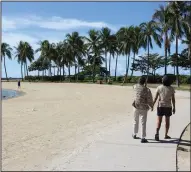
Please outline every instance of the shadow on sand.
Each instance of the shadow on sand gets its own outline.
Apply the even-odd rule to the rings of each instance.
[[[170,138],[172,139],[164,140],[155,141],[155,139],[147,139],[148,141],[148,143],[158,143],[173,144],[178,144],[178,143],[180,144],[178,145],[191,146],[191,141],[187,140],[181,140],[182,141],[180,142],[179,142],[180,140],[178,138]]]

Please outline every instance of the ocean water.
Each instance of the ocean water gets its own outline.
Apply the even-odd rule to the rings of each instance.
[[[18,92],[13,90],[2,89],[2,99],[12,98],[13,97],[18,96]]]

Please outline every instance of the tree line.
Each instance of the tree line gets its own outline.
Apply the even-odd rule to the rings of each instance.
[[[28,72],[33,71],[38,71],[38,75],[42,72],[42,76],[53,76],[52,68],[55,76],[55,68],[57,68],[57,74],[64,77],[67,69],[69,80],[71,75],[71,67],[74,66],[75,70],[75,79],[78,80],[80,73],[91,75],[94,83],[96,74],[104,76],[106,82],[111,76],[111,61],[115,59],[115,80],[116,76],[118,63],[118,57],[121,55],[125,56],[125,71],[124,82],[128,82],[127,78],[130,74],[129,81],[130,81],[134,71],[140,71],[147,76],[151,74],[155,76],[156,70],[164,66],[164,74],[168,73],[167,68],[168,64],[174,67],[174,74],[176,74],[176,82],[179,87],[179,67],[186,69],[190,68],[191,60],[190,58],[191,54],[191,4],[189,1],[185,2],[181,1],[173,1],[164,6],[162,4],[154,13],[151,21],[142,23],[138,26],[121,27],[116,33],[112,33],[108,27],[105,27],[100,30],[90,29],[87,37],[81,35],[77,32],[72,32],[71,34],[67,34],[64,40],[57,43],[51,43],[47,40],[40,41],[38,49],[34,50],[28,42],[20,41],[17,47],[14,47],[15,53],[14,55],[21,67],[21,75],[23,79],[25,76],[29,76]],[[13,49],[6,43],[1,43],[1,58],[4,62],[4,67],[7,80],[8,79],[6,67],[6,57],[12,59],[12,53]],[[164,57],[156,53],[150,53],[151,49],[153,49],[153,42],[159,47],[164,47]],[[179,52],[179,40],[188,46],[181,52]],[[136,58],[141,48],[144,48],[146,54]],[[175,52],[171,52],[171,45],[174,40],[175,42]],[[34,54],[40,51],[40,57],[36,60],[34,60]],[[132,64],[130,67],[130,58],[132,58]],[[131,74],[128,73],[131,69]],[[109,61],[107,57],[109,54]]]

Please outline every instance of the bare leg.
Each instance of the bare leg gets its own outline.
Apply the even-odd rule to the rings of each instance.
[[[170,117],[167,117],[166,115],[165,120],[165,124],[166,122],[165,129],[165,137],[169,136],[168,135],[168,133],[170,125]]]
[[[161,125],[163,116],[158,116],[157,121],[156,135],[157,134],[159,134],[159,132]]]

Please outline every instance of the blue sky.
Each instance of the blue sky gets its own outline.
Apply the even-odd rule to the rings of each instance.
[[[166,4],[163,2],[2,2],[2,41],[11,45],[12,47],[17,45],[20,40],[27,41],[32,45],[34,49],[38,49],[38,41],[47,39],[51,42],[58,42],[64,40],[66,34],[77,30],[81,35],[87,35],[88,29],[100,29],[103,27],[107,26],[112,29],[112,33],[116,31],[122,26],[138,25],[143,22],[147,22],[151,20],[154,12],[158,8],[160,4]],[[8,75],[10,77],[20,77],[20,67],[16,60],[13,58],[15,60],[6,60]],[[125,57],[121,56],[119,58],[118,72],[117,75],[124,75],[125,71]],[[164,48],[159,48],[155,45],[151,52],[159,53],[160,55],[164,55]],[[112,74],[114,74],[114,67],[115,61],[112,59]],[[142,48],[138,54],[142,56],[145,52]],[[175,44],[172,42],[172,53],[175,49]],[[173,73],[172,67],[168,67],[169,73]],[[180,43],[180,50],[186,46]],[[5,76],[4,67],[2,67],[2,75]],[[164,70],[161,69],[157,72],[163,74]],[[182,74],[190,74],[186,71],[181,71]],[[39,54],[35,54],[35,58],[38,58]],[[137,72],[134,74],[138,75],[141,73]]]

